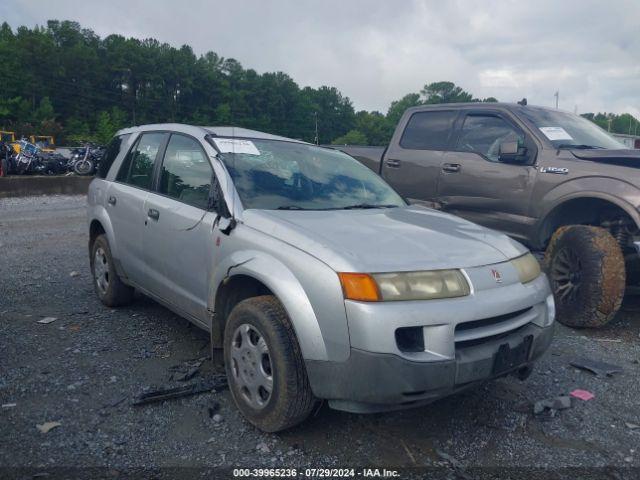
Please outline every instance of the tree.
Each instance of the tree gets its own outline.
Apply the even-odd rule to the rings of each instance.
[[[344,135],[334,139],[331,143],[334,145],[368,145],[367,137],[363,133],[355,129],[351,130]]]
[[[95,131],[95,135],[96,141],[102,144],[107,144],[113,136],[117,130],[112,121],[112,119],[109,113],[105,111],[103,111],[98,114],[96,124]]]
[[[356,130],[362,133],[366,138],[369,145],[378,146],[384,146],[388,144],[393,132],[395,128],[395,124],[391,124],[386,117],[379,112],[375,111],[374,112],[360,111],[356,114]]]
[[[387,113],[387,119],[389,123],[395,126],[399,121],[402,116],[406,110],[408,108],[422,104],[419,93],[409,93],[403,97],[399,100],[393,101],[390,106]]]
[[[421,90],[421,93],[424,97],[424,104],[454,103],[469,102],[474,101],[474,97],[469,93],[465,91],[460,87],[456,86],[453,82],[445,81],[441,81],[428,84]]]

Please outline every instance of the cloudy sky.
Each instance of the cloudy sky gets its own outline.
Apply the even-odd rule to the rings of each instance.
[[[640,2],[636,0],[617,1],[567,0],[508,1],[332,0],[237,0],[230,1],[177,0],[3,0],[0,6],[0,18],[13,26],[44,24],[47,19],[72,19],[104,36],[113,33],[142,38],[153,37],[174,45],[190,44],[198,54],[211,49],[224,57],[234,57],[246,67],[260,72],[282,70],[302,86],[334,85],[352,99],[356,109],[386,111],[391,101],[411,92],[419,91],[425,83],[449,79],[479,97],[493,96],[504,101],[514,101],[526,96],[531,104],[554,105],[554,92],[560,91],[560,107],[581,113],[591,111],[630,112],[640,118]]]

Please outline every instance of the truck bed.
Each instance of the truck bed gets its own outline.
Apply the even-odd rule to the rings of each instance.
[[[352,145],[326,145],[326,147],[335,149],[343,152],[353,157],[372,170],[377,173],[380,173],[381,169],[381,163],[383,155],[387,147],[364,146]]]

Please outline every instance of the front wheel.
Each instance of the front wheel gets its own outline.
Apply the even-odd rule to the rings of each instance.
[[[298,342],[287,314],[280,302],[273,296],[265,295],[244,300],[234,307],[225,328],[224,345],[225,367],[232,397],[238,408],[248,421],[265,432],[277,432],[293,426],[305,420],[313,409],[315,402],[308,380],[304,363]]]
[[[83,176],[88,175],[92,172],[93,168],[93,162],[87,159],[83,159],[76,162],[73,166],[74,172],[79,175]]]
[[[554,234],[545,253],[545,264],[554,294],[556,304],[558,321],[570,327],[600,327],[611,321],[621,306],[625,288],[625,264],[622,252],[618,244],[608,231],[602,228],[583,225],[560,227]]]

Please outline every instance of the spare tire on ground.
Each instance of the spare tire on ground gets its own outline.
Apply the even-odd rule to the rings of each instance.
[[[552,237],[545,254],[545,266],[554,294],[558,321],[572,327],[600,327],[611,321],[621,306],[625,288],[625,264],[622,252],[617,242],[607,230],[598,227],[582,225],[560,227]]]

